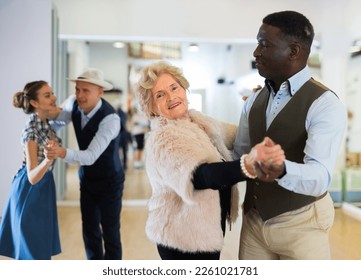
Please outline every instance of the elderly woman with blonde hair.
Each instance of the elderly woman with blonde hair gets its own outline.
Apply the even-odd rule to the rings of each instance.
[[[239,199],[236,183],[248,179],[256,178],[255,169],[251,166],[256,162],[267,164],[272,157],[272,164],[281,164],[284,159],[284,153],[280,146],[267,139],[253,148],[253,156],[247,155],[242,156],[241,160],[233,160],[230,151],[235,138],[236,126],[218,121],[197,111],[188,108],[188,104],[186,92],[189,87],[189,83],[179,68],[162,61],[144,68],[137,87],[137,99],[143,112],[149,117],[151,124],[151,130],[146,141],[145,154],[145,167],[152,189],[152,196],[148,204],[149,212],[146,227],[146,234],[149,239],[157,244],[158,251],[162,259],[219,259],[223,244],[227,219],[231,223],[236,220],[238,213]],[[256,174],[263,177],[262,171],[258,165]]]

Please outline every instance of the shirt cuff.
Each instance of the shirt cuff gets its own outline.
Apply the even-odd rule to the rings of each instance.
[[[295,187],[294,186],[294,182],[297,182],[300,178],[300,174],[298,166],[298,164],[287,160],[285,160],[285,165],[286,173],[282,178],[278,179],[276,179],[276,183],[277,181],[279,185],[288,190],[293,191],[294,191]]]
[[[73,164],[77,162],[75,161],[74,160],[74,153],[75,155],[74,151],[70,150],[71,149],[66,149],[66,154],[64,158],[64,161],[68,163],[72,163]]]

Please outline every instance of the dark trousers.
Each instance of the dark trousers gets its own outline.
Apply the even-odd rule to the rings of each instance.
[[[158,244],[157,243],[157,248],[160,256],[162,260],[219,260],[220,258],[220,253],[219,251],[211,252],[183,252],[177,249],[168,247]]]
[[[83,237],[87,258],[90,260],[118,260],[122,259],[122,251],[120,229],[120,215],[122,204],[122,196],[123,184],[121,184],[121,189],[107,193],[93,193],[86,190],[86,186],[82,186],[80,198],[81,205],[82,223]],[[104,251],[103,248],[103,240],[104,242]]]
[[[121,160],[122,158],[123,168],[125,171],[127,168],[127,161],[128,145],[131,139],[131,135],[126,131],[120,133],[120,138],[119,147],[121,151],[122,155]]]

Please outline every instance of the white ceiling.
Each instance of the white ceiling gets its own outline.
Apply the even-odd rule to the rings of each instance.
[[[52,0],[57,11],[60,25],[60,33],[62,38],[84,39],[90,41],[104,40],[111,41],[119,40],[128,41],[178,41],[247,42],[254,39],[264,16],[275,11],[292,9],[305,14],[313,23],[317,37],[321,39],[324,33],[336,39],[338,35],[342,38],[351,41],[361,35],[361,20],[359,16],[361,5],[359,0],[262,0],[154,0],[150,1],[144,0]]]

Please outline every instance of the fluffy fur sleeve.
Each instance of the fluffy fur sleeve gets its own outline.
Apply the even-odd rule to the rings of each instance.
[[[170,188],[176,192],[181,197],[183,201],[190,204],[194,203],[194,192],[200,192],[194,189],[192,182],[193,172],[199,165],[205,162],[216,162],[221,160],[220,155],[207,134],[198,124],[189,120],[163,120],[154,120],[152,123],[152,130],[148,136],[146,150],[146,168],[148,176],[153,188],[153,192],[163,192]]]
[[[222,133],[224,143],[229,150],[232,150],[236,135],[237,130],[237,126],[236,125],[224,122],[220,122]]]
[[[200,125],[204,129],[211,139],[214,139],[215,145],[220,146],[225,145],[228,150],[233,150],[233,144],[235,140],[237,129],[236,125],[220,121],[217,120],[209,116],[204,115],[196,110],[189,110],[189,113],[192,119]]]

